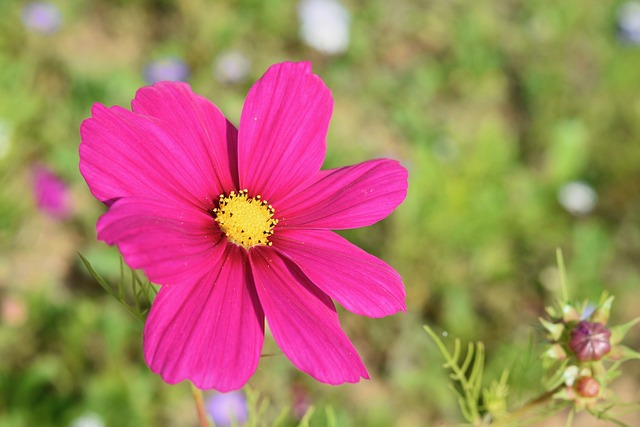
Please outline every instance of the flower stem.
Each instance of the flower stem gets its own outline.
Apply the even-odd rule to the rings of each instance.
[[[575,412],[573,409],[570,411],[565,424],[565,427],[572,427],[575,413]]]
[[[198,388],[195,385],[191,384],[193,395],[195,402],[199,420],[200,427],[209,427],[209,424],[204,406],[202,391]]]
[[[563,255],[561,249],[557,247],[556,252],[556,256],[560,278],[561,291],[562,297],[562,304],[569,304],[569,299],[568,292],[566,280],[566,270]]]
[[[550,401],[555,393],[559,391],[565,384],[561,384],[561,385],[552,390],[546,392],[524,404],[524,405],[513,411],[504,419],[501,421],[505,421],[508,423],[517,420],[532,410]]]

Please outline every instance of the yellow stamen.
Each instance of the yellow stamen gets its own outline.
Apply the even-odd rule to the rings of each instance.
[[[274,210],[272,206],[258,195],[252,198],[248,197],[247,189],[237,192],[231,191],[228,195],[220,194],[218,208],[213,209],[215,220],[223,233],[227,236],[228,240],[247,249],[254,246],[261,245],[271,246],[269,239],[278,220],[273,218]]]

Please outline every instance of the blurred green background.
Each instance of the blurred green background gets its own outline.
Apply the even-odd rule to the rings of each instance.
[[[0,0],[0,426],[79,426],[78,418],[90,416],[107,426],[195,426],[197,422],[189,385],[167,386],[145,366],[141,350],[142,323],[109,297],[87,273],[77,253],[85,255],[102,275],[116,281],[119,274],[119,254],[95,238],[95,221],[105,208],[92,198],[78,170],[79,127],[94,102],[127,107],[136,90],[159,73],[187,80],[196,92],[207,96],[237,125],[246,91],[273,62],[306,59],[334,93],[335,109],[328,138],[327,168],[379,157],[398,158],[410,171],[408,200],[388,219],[371,227],[342,233],[353,242],[390,263],[402,274],[407,290],[407,313],[383,319],[367,319],[341,310],[341,323],[363,357],[373,379],[354,385],[327,387],[296,371],[283,355],[263,359],[249,385],[270,403],[263,419],[267,426],[283,408],[291,407],[284,425],[296,425],[296,408],[310,403],[319,407],[311,425],[324,425],[324,407],[332,408],[340,425],[393,426],[453,425],[461,419],[439,353],[422,328],[425,323],[462,340],[483,340],[487,348],[487,379],[496,378],[505,366],[512,370],[511,404],[516,405],[540,390],[538,358],[544,335],[532,327],[556,295],[555,248],[564,250],[573,297],[596,300],[604,288],[616,296],[612,321],[618,324],[640,314],[640,46],[619,37],[620,2],[508,0],[500,1],[425,0],[343,0],[343,17],[330,32],[301,36],[305,8],[296,1],[58,0],[45,7],[49,22],[29,21],[27,2]],[[57,176],[53,190],[63,193],[61,212],[42,203],[37,180],[42,169]],[[640,366],[629,363],[617,389],[625,401],[640,401]],[[640,349],[640,328],[635,328],[625,343]],[[272,339],[267,336],[264,353],[279,352]],[[345,27],[350,39],[331,47]]]

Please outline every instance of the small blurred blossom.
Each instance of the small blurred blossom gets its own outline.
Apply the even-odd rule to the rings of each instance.
[[[632,1],[621,5],[618,10],[618,20],[617,25],[619,38],[624,42],[634,44],[640,44],[640,2]]]
[[[105,427],[105,424],[103,420],[98,414],[94,413],[87,413],[75,419],[71,422],[70,427]]]
[[[24,302],[22,300],[12,296],[7,296],[2,301],[0,314],[1,314],[2,323],[7,324],[5,325],[16,327],[21,325],[27,320],[27,309]]]
[[[175,57],[169,57],[153,61],[146,65],[143,73],[146,81],[151,84],[161,81],[186,81],[190,74],[190,71],[186,63],[180,59]]]
[[[6,157],[10,150],[10,135],[11,137],[10,127],[4,122],[0,120],[0,160]]]
[[[54,4],[47,2],[31,2],[24,6],[22,10],[22,19],[23,23],[27,29],[38,33],[47,34],[52,34],[58,31],[62,23],[62,19],[60,11]]]
[[[349,45],[349,36],[350,14],[348,10],[340,3],[336,0],[301,0],[298,7],[298,12],[300,23],[300,35],[304,43],[321,52],[327,54],[337,54],[345,52]]]
[[[69,190],[67,184],[58,177],[49,169],[41,165],[37,165],[33,167],[33,190],[35,199],[38,209],[51,216],[58,219],[66,219],[72,214],[72,208]]]
[[[235,84],[240,83],[246,79],[250,70],[251,64],[248,58],[238,51],[226,51],[217,56],[213,65],[213,72],[218,81],[227,84]]]
[[[246,399],[243,392],[239,391],[233,391],[226,393],[214,393],[207,399],[206,406],[207,412],[214,422],[217,427],[223,427],[242,424],[246,422],[248,418],[248,411]]]
[[[294,384],[292,389],[293,399],[293,415],[297,420],[301,420],[308,411],[311,406],[310,394],[306,387],[298,383]]]
[[[567,211],[576,216],[585,215],[592,211],[597,201],[597,195],[595,191],[592,187],[585,183],[580,181],[574,181],[567,184],[561,188],[558,194],[558,199],[560,203]]]

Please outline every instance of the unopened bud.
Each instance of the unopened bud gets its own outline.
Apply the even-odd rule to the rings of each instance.
[[[575,385],[575,389],[578,394],[582,397],[588,398],[592,398],[597,397],[600,391],[600,385],[597,380],[592,377],[588,376],[584,376],[577,379]]]
[[[546,356],[552,359],[559,360],[564,360],[568,357],[565,351],[562,347],[561,345],[556,343],[556,344],[551,345],[545,353]]]
[[[580,361],[595,361],[599,360],[611,350],[610,339],[611,333],[603,324],[595,322],[581,321],[574,328],[571,332],[569,347]]]

